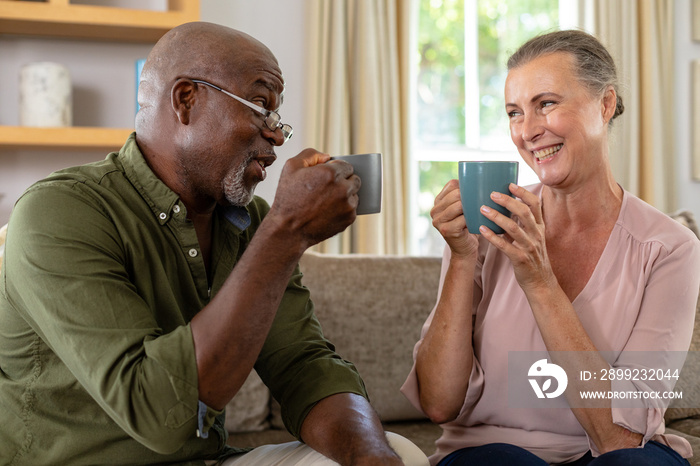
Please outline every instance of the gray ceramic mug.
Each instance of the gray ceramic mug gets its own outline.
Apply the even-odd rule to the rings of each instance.
[[[361,186],[358,193],[359,201],[357,209],[358,215],[379,213],[381,211],[382,197],[382,153],[369,153],[367,154],[357,154],[331,157],[331,160],[342,160],[351,164],[354,169],[354,173],[361,179]]]
[[[491,200],[490,196],[493,191],[512,196],[508,188],[510,183],[517,183],[518,177],[518,162],[514,161],[460,161],[459,166],[459,183],[462,206],[469,232],[479,234],[479,227],[483,225],[498,234],[504,233],[501,228],[483,215],[480,211],[481,206],[485,205],[500,212],[504,215],[511,216],[509,211]]]

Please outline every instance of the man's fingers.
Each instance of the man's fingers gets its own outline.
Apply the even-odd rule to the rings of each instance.
[[[292,158],[287,161],[295,168],[306,168],[327,162],[330,158],[329,154],[322,153],[312,148],[305,149],[296,156]]]
[[[333,159],[328,162],[328,166],[335,170],[337,177],[349,178],[353,175],[354,171],[353,166],[349,163],[343,160]]]

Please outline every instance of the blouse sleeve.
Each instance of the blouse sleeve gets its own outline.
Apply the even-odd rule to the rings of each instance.
[[[660,394],[672,391],[677,380],[672,374],[680,371],[686,356],[691,340],[700,283],[700,243],[695,237],[670,250],[658,243],[648,254],[647,267],[642,271],[646,282],[637,319],[631,334],[623,350],[612,365],[612,369],[630,369],[630,373],[636,370],[648,375],[634,378],[616,377],[611,382],[611,392],[621,394],[632,394],[637,393]],[[651,440],[665,440],[660,435],[664,430],[664,413],[669,400],[655,397],[643,399],[621,398],[612,402],[612,415],[614,423],[643,435],[642,445]],[[589,438],[589,444],[595,456],[599,453]],[[663,377],[657,377],[657,370],[663,370]],[[649,377],[650,372],[656,375]]]

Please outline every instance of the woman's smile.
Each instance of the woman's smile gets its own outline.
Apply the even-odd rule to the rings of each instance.
[[[563,146],[561,143],[556,145],[533,151],[533,155],[534,155],[538,162],[544,162],[554,157],[559,151]]]

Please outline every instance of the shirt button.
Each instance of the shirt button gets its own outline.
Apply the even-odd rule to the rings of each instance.
[[[196,257],[198,255],[198,251],[194,248],[189,250],[189,255],[192,257]]]
[[[176,214],[180,212],[180,208],[179,205],[175,205],[173,208],[173,212],[176,213]]]
[[[162,220],[165,220],[167,218],[167,214],[163,212],[159,214],[159,218]]]

